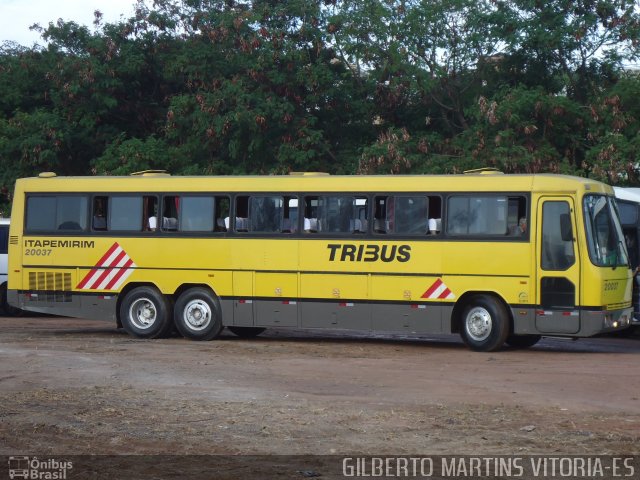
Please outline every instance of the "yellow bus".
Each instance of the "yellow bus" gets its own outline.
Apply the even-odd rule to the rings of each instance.
[[[16,181],[9,241],[9,301],[16,307],[29,311],[113,321],[137,338],[159,338],[175,329],[189,339],[211,340],[225,327],[243,338],[258,335],[266,328],[329,329],[377,332],[458,333],[471,349],[490,352],[507,344],[518,347],[532,346],[543,336],[586,337],[627,328],[630,321],[632,279],[612,187],[589,179],[556,175],[505,175],[488,169],[459,175],[433,176],[334,176],[317,173],[265,176],[179,177],[151,170],[125,177],[59,177],[52,173]]]

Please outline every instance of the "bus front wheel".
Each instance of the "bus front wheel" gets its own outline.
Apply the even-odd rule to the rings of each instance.
[[[197,340],[210,340],[218,336],[223,329],[220,305],[218,299],[208,290],[204,288],[191,288],[180,295],[177,300],[174,309],[174,323],[179,332],[186,338]]]
[[[165,336],[171,328],[170,308],[169,303],[165,297],[156,289],[152,287],[144,286],[133,289],[127,293],[120,307],[120,317],[123,328],[131,335],[138,338],[159,338]]]
[[[508,337],[509,331],[509,317],[505,307],[500,301],[491,296],[481,295],[472,299],[463,310],[461,328],[461,336],[466,345],[476,351],[493,351],[502,347]]]

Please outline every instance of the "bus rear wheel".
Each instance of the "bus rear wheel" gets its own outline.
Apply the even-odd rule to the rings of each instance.
[[[174,323],[179,332],[186,338],[194,340],[211,340],[219,335],[223,328],[221,316],[220,304],[216,296],[206,288],[190,288],[179,296],[174,308]]]
[[[476,351],[494,351],[502,347],[506,340],[509,333],[509,318],[505,307],[500,301],[493,297],[486,295],[480,295],[472,299],[463,310],[461,328],[461,337],[467,346]]]
[[[138,338],[160,338],[167,335],[171,328],[170,305],[168,301],[156,288],[144,286],[135,288],[126,294],[120,306],[120,317],[123,328],[131,335]]]
[[[253,338],[259,335],[265,331],[265,328],[259,327],[243,327],[231,326],[227,328],[234,334],[242,338]]]

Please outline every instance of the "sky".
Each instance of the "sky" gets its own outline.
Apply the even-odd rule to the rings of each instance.
[[[66,21],[74,21],[93,30],[94,10],[100,10],[103,14],[103,23],[112,23],[118,21],[122,14],[125,19],[133,15],[135,0],[0,0],[0,45],[5,41],[13,41],[30,48],[34,43],[45,44],[38,33],[28,28],[35,23],[39,23],[43,27],[47,27],[50,22],[54,23],[60,18]]]

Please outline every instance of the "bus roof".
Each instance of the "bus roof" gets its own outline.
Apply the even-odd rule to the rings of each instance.
[[[374,176],[294,175],[250,176],[181,176],[159,175],[111,176],[78,176],[74,177],[50,176],[19,179],[15,188],[28,192],[113,192],[168,192],[173,191],[234,192],[238,191],[273,192],[387,192],[410,191],[494,192],[501,191],[508,192],[531,191],[535,192],[572,193],[586,192],[614,194],[613,188],[601,182],[580,177],[550,174],[507,174],[481,172],[470,174],[444,175],[378,175]]]

